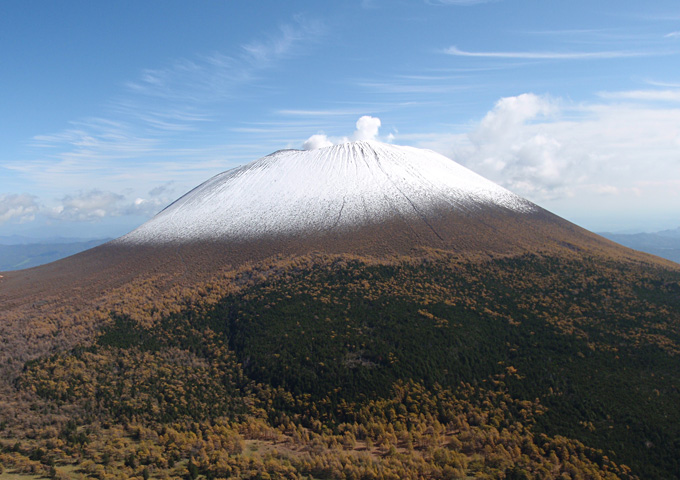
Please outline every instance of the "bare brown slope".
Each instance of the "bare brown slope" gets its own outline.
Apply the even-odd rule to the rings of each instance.
[[[153,289],[155,295],[179,287],[189,287],[211,280],[216,274],[279,255],[292,256],[315,252],[327,254],[353,254],[384,258],[406,255],[421,255],[424,249],[440,249],[459,253],[461,260],[498,255],[514,255],[528,252],[564,255],[595,255],[677,269],[673,263],[620,246],[570,223],[542,209],[530,214],[520,214],[501,207],[471,213],[459,213],[446,209],[419,219],[394,218],[384,223],[349,230],[318,232],[303,237],[267,238],[245,243],[206,242],[155,246],[132,246],[113,242],[48,265],[22,271],[8,272],[0,279],[0,334],[4,342],[0,354],[13,370],[26,360],[56,349],[66,348],[93,336],[101,322],[106,321],[110,310],[132,293],[125,288]]]

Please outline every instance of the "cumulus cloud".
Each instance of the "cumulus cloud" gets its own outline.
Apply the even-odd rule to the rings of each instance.
[[[467,135],[468,144],[454,153],[457,159],[490,178],[501,181],[507,187],[525,194],[540,194],[544,196],[559,194],[561,186],[568,185],[571,179],[567,173],[571,166],[571,161],[564,158],[564,146],[561,141],[548,133],[532,127],[532,123],[539,119],[545,119],[556,113],[557,105],[552,99],[531,94],[523,94],[515,97],[508,97],[500,99],[492,110],[488,112],[477,127]]]
[[[58,206],[53,208],[51,213],[53,217],[64,220],[75,221],[88,221],[99,220],[105,217],[119,215],[119,203],[124,200],[124,196],[112,192],[108,192],[95,189],[74,195],[67,195],[61,198]]]
[[[313,150],[326,147],[332,146],[334,144],[328,138],[325,134],[316,134],[309,137],[303,144],[303,150]]]
[[[137,196],[130,196],[97,189],[66,195],[47,205],[38,202],[38,197],[27,194],[12,194],[0,195],[0,224],[10,221],[23,223],[48,219],[61,221],[91,223],[110,217],[118,217],[128,215],[150,217],[157,213],[174,199],[173,193],[175,189],[174,182],[168,182],[150,190],[145,198]]]
[[[375,140],[378,134],[379,129],[381,125],[381,121],[379,118],[365,115],[359,118],[359,119],[356,123],[356,130],[352,137],[355,140]]]
[[[632,198],[664,204],[663,199],[676,198],[680,172],[680,109],[654,102],[654,95],[633,95],[640,99],[648,97],[649,103],[622,104],[618,103],[576,104],[530,93],[501,99],[469,133],[446,137],[448,148],[432,143],[426,146],[437,149],[486,177],[532,200],[543,204],[565,199],[571,204],[591,205],[604,195],[633,202]]]
[[[7,195],[0,195],[0,224],[13,220],[17,221],[21,223],[34,220],[35,216],[40,209],[35,196],[26,194],[9,194]]]
[[[513,97],[506,97],[499,100],[491,111],[486,114],[477,129],[471,134],[471,138],[477,143],[484,143],[489,138],[506,137],[513,134],[518,127],[540,117],[545,117],[556,113],[557,109],[556,103],[548,97],[542,97],[532,94],[523,94]]]
[[[117,217],[127,215],[143,216],[148,217],[155,215],[173,199],[171,195],[174,189],[173,182],[168,182],[149,191],[148,197],[130,197],[112,192],[97,189],[64,196],[59,201],[57,206],[45,210],[45,214],[50,218],[68,221],[81,222],[94,222],[109,217]]]

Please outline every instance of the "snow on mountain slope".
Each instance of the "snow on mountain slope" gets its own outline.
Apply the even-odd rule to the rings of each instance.
[[[441,155],[429,150],[383,144],[375,141],[357,141],[314,150],[281,150],[242,167],[219,174],[183,196],[142,226],[117,241],[126,244],[147,244],[212,240],[238,240],[296,234],[321,233],[375,223],[392,218],[421,219],[441,208],[470,213],[489,207],[501,207],[520,213],[534,212],[536,206]]]

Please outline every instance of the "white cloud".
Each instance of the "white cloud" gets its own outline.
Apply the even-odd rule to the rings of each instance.
[[[218,52],[189,59],[179,59],[164,68],[144,70],[140,78],[135,81],[126,83],[131,92],[151,97],[160,97],[167,101],[194,104],[205,106],[206,103],[233,98],[237,87],[245,83],[254,81],[259,72],[270,67],[278,61],[295,56],[306,42],[311,42],[323,35],[325,27],[321,23],[309,20],[301,16],[296,16],[292,22],[281,25],[276,33],[262,40],[257,40],[241,45],[239,54],[229,55]]]
[[[680,102],[680,89],[667,89],[663,90],[637,90],[614,92],[601,92],[599,95],[604,98],[611,99],[619,99],[634,100],[647,101]]]
[[[644,83],[646,83],[650,85],[658,87],[671,88],[680,88],[680,83],[676,82],[659,81],[655,80],[648,80]]]
[[[678,209],[668,199],[675,197],[680,176],[680,109],[656,104],[646,105],[597,104],[577,105],[533,94],[502,98],[469,133],[450,136],[440,141],[421,142],[426,146],[437,149],[486,177],[540,204],[555,202],[561,199],[580,208],[592,208],[603,195],[619,200],[619,209],[628,201],[631,208],[639,208],[645,202],[657,208]]]
[[[355,140],[375,140],[378,134],[379,129],[381,125],[381,120],[376,117],[366,116],[362,116],[356,123],[356,130],[352,137]]]
[[[309,137],[303,144],[303,150],[313,150],[326,147],[332,146],[334,144],[328,138],[325,134],[316,134]]]
[[[101,118],[91,118],[86,120],[70,122],[73,127],[56,134],[46,135],[38,135],[33,137],[34,146],[47,149],[64,149],[56,155],[59,159],[72,164],[83,162],[82,168],[92,168],[94,163],[116,159],[145,156],[153,153],[159,148],[159,139],[140,136],[132,124],[126,122],[109,120]]]
[[[364,110],[356,109],[337,109],[315,110],[290,109],[278,110],[276,113],[280,115],[314,117],[339,116],[358,115]]]
[[[499,137],[511,134],[517,127],[537,118],[554,114],[557,110],[557,106],[555,102],[547,97],[542,97],[532,94],[523,94],[513,97],[506,97],[499,100],[492,111],[488,112],[482,120],[476,132],[473,132],[473,140],[477,137]],[[485,138],[479,138],[479,142],[484,142]]]
[[[664,36],[666,38],[680,38],[680,31],[675,31],[669,33]]]
[[[558,107],[552,99],[531,94],[523,94],[518,96],[502,98],[496,104],[493,110],[487,113],[478,126],[467,135],[468,144],[463,148],[455,152],[456,159],[494,180],[502,179],[502,183],[511,189],[533,197],[549,197],[560,194],[571,179],[567,174],[572,162],[564,158],[562,154],[564,147],[562,142],[532,125],[538,120],[545,120],[551,115],[555,115]]]
[[[620,193],[620,189],[615,186],[609,185],[594,185],[593,188],[597,193],[616,195]]]
[[[455,46],[451,46],[443,51],[448,55],[469,57],[494,58],[521,59],[552,60],[575,60],[598,59],[622,58],[661,55],[671,54],[676,52],[650,52],[628,51],[607,51],[585,52],[540,52],[518,51],[504,51],[472,52],[462,50]]]
[[[280,26],[280,30],[277,35],[264,41],[254,42],[241,46],[246,53],[246,60],[253,63],[259,68],[266,66],[271,62],[292,54],[296,46],[306,39],[322,35],[324,28],[321,23],[314,21],[310,21],[301,16],[296,16],[294,24],[286,24]]]
[[[111,192],[107,192],[95,189],[87,192],[82,192],[75,195],[67,195],[61,198],[58,206],[53,208],[51,212],[52,217],[70,221],[88,221],[99,220],[105,217],[119,215],[119,203],[124,200],[124,196]]]
[[[426,94],[449,93],[457,92],[471,88],[471,85],[467,84],[437,83],[439,84],[423,84],[408,82],[399,81],[395,82],[358,82],[357,85],[361,87],[373,90],[382,94],[388,93],[409,94]],[[419,79],[423,81],[427,81],[427,79]],[[411,80],[418,80],[417,77]]]
[[[8,194],[6,195],[0,195],[0,224],[13,220],[17,221],[21,223],[34,220],[35,216],[38,212],[40,208],[36,200],[36,196],[25,194]]]
[[[50,208],[44,208],[43,213],[48,217],[65,221],[84,222],[98,221],[108,217],[117,217],[125,215],[151,216],[157,213],[172,200],[171,194],[174,189],[170,182],[153,189],[149,192],[148,198],[138,197],[129,197],[117,193],[95,189],[88,191],[64,196],[58,201],[57,205]]]

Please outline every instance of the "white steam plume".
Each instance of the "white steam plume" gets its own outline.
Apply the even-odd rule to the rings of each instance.
[[[379,118],[366,115],[359,118],[356,124],[356,129],[351,137],[339,137],[330,138],[323,134],[316,134],[311,136],[303,143],[302,148],[305,150],[312,150],[331,146],[335,144],[347,143],[353,141],[357,141],[376,140],[382,122]],[[387,136],[389,142],[394,141],[394,135]]]
[[[303,144],[303,150],[313,150],[326,147],[332,146],[334,142],[331,142],[325,134],[315,134],[308,138]]]
[[[381,120],[376,117],[367,116],[363,116],[356,122],[356,130],[352,136],[353,140],[375,140],[378,134],[379,129],[381,125]]]

